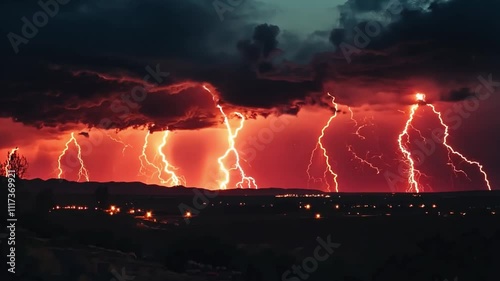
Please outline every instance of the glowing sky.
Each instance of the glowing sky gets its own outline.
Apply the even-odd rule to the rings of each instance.
[[[327,93],[336,97],[338,115],[326,130],[323,140],[332,168],[338,176],[339,191],[406,191],[406,182],[391,183],[387,173],[406,179],[406,171],[401,171],[403,156],[398,147],[398,137],[405,126],[416,92],[426,93],[426,99],[444,114],[446,123],[452,126],[448,142],[469,158],[482,163],[495,190],[500,182],[500,168],[495,147],[500,142],[498,108],[500,101],[497,89],[499,85],[500,39],[491,35],[500,30],[500,20],[495,14],[499,1],[485,0],[481,6],[465,0],[396,1],[401,8],[387,17],[389,0],[317,1],[311,4],[300,1],[248,1],[226,14],[222,22],[211,4],[194,1],[150,0],[145,2],[85,0],[60,6],[60,11],[29,40],[14,47],[10,36],[1,42],[0,57],[4,66],[0,76],[0,155],[5,155],[16,146],[29,162],[28,178],[57,178],[57,160],[73,132],[82,149],[82,157],[92,181],[138,181],[159,185],[158,177],[149,170],[145,176],[140,173],[140,157],[148,129],[152,131],[146,151],[149,160],[160,166],[166,161],[192,186],[218,188],[223,177],[217,160],[228,148],[228,133],[216,102],[229,114],[231,129],[236,129],[241,122],[231,113],[240,111],[247,120],[234,142],[241,159],[240,164],[246,175],[254,178],[259,187],[312,188],[325,190],[325,182],[308,182],[307,166],[321,130],[334,112]],[[456,161],[469,177],[455,176],[449,166],[445,147],[437,143],[419,168],[426,176],[420,178],[423,191],[486,190],[484,180],[475,167]],[[432,140],[432,130],[442,127],[430,108],[421,107],[416,113],[410,134],[409,151],[422,150],[419,140]],[[12,13],[0,19],[0,30],[7,34],[23,35],[21,16],[30,18],[40,7],[16,2],[0,3],[1,10],[11,9]],[[63,179],[78,180],[77,148],[70,142],[67,153],[62,157]],[[367,30],[371,18],[380,23],[380,31],[361,47],[357,30]],[[317,153],[311,166],[311,176],[323,178],[325,160]],[[164,158],[157,153],[166,129],[171,130],[163,148]],[[228,187],[234,187],[240,179],[233,170]],[[233,153],[223,160],[229,169],[235,160]],[[201,86],[205,84],[214,88],[214,99]],[[358,47],[347,55],[342,43]],[[360,159],[367,160],[380,169],[379,173]],[[479,93],[487,93],[489,97],[478,100]],[[361,138],[354,133],[362,125]],[[349,106],[356,121],[351,120]],[[103,120],[111,124],[102,128]]]
[[[248,121],[235,144],[244,159],[249,158],[241,163],[247,173],[255,178],[260,187],[308,187],[306,171],[310,153],[314,146],[320,130],[330,116],[330,111],[311,108],[304,108],[297,116],[268,117]],[[384,174],[387,170],[398,175],[397,165],[402,156],[398,153],[396,139],[403,127],[406,115],[396,110],[373,111],[366,107],[354,108],[354,116],[360,125],[366,117],[370,124],[359,131],[366,140],[357,137],[349,113],[341,113],[326,132],[324,143],[330,154],[332,166],[338,177],[340,191],[393,191]],[[128,129],[115,134],[112,130],[108,134],[130,145],[123,154],[124,146],[108,138],[105,133],[90,131],[90,137],[76,136],[82,148],[83,157],[92,181],[140,181],[148,183],[160,184],[156,177],[146,177],[139,174],[140,163],[138,159],[141,152],[146,130]],[[217,158],[227,149],[226,131],[221,127],[187,131],[174,131],[169,137],[164,151],[170,163],[178,167],[177,173],[185,177],[189,186],[200,186],[216,189],[222,176],[218,170]],[[70,132],[80,132],[76,128],[61,134],[47,129],[39,130],[1,119],[3,142],[21,146],[21,151],[30,161],[29,178],[56,178],[57,158],[70,136]],[[491,180],[495,185],[499,179],[495,171],[500,167],[492,153],[481,147],[495,147],[499,137],[483,138],[465,138],[452,136],[477,135],[488,135],[490,131],[485,127],[478,128],[473,124],[494,120],[495,110],[493,103],[483,103],[480,110],[473,112],[469,118],[463,120],[463,124],[452,132],[451,142],[467,155],[482,162],[491,176]],[[443,191],[470,189],[485,190],[480,174],[472,167],[462,164],[471,178],[471,182],[460,176],[456,178],[446,163],[446,150],[437,144],[436,152],[429,156],[419,168],[431,178],[425,181],[431,188]],[[70,144],[70,151],[63,159],[64,179],[76,180],[79,167],[75,157],[77,152],[75,147]],[[415,122],[426,137],[431,138],[430,130],[440,127],[429,111],[424,109],[416,115],[420,118]],[[382,155],[382,159],[375,157],[370,161],[383,170],[380,174],[354,159],[345,145],[350,145],[359,156],[375,156]],[[157,132],[150,137],[149,158],[154,160],[156,147],[161,143],[163,133]],[[314,176],[322,177],[324,162],[320,157],[316,157],[311,170]],[[321,183],[310,183],[309,188],[325,189],[325,185]],[[404,191],[406,187],[404,183],[397,183],[396,191]],[[237,174],[233,173],[232,185],[239,181]],[[1,151],[4,155],[8,149],[5,145]],[[446,109],[446,104],[440,104],[439,108]],[[157,155],[155,163],[161,163]],[[236,119],[231,124],[236,127]],[[408,107],[399,109],[409,111]],[[413,138],[419,138],[414,132]]]

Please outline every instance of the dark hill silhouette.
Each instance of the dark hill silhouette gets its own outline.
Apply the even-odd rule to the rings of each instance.
[[[329,194],[319,190],[294,188],[284,188],[268,187],[256,189],[241,189],[237,188],[217,191],[194,187],[188,187],[180,186],[170,187],[146,184],[141,182],[76,182],[59,179],[51,179],[47,180],[37,179],[22,180],[22,184],[18,181],[16,187],[18,191],[33,192],[37,192],[46,188],[50,188],[54,193],[61,194],[93,194],[97,188],[104,185],[108,188],[109,193],[115,195],[135,195],[158,196],[193,196],[193,190],[198,190],[202,192],[217,192],[221,195],[228,196],[273,196],[285,194],[296,194],[300,195],[311,194]],[[432,196],[444,198],[453,198],[465,196],[472,196],[478,199],[478,200],[500,196],[500,190],[494,190],[492,191],[469,191],[430,193],[423,193]],[[349,195],[384,196],[392,193],[353,193],[343,192],[338,195]],[[400,193],[399,196],[413,196],[408,193]],[[6,179],[3,177],[0,178],[2,182]]]
[[[145,195],[168,196],[193,196],[193,189],[209,192],[211,190],[194,187],[186,187],[182,186],[168,187],[156,185],[151,185],[140,182],[78,182],[56,179],[43,180],[41,179],[23,180],[22,191],[31,192],[36,192],[46,188],[50,188],[56,193],[81,194],[89,194],[94,193],[97,188],[103,185],[107,186],[109,194],[132,195]],[[324,194],[325,192],[317,190],[303,189],[266,188],[265,188],[259,189],[239,189],[217,190],[221,195],[232,196],[243,196],[247,195],[256,196],[272,196],[289,193],[300,194]]]

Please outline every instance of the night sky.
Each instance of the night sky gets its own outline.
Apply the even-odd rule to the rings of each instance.
[[[439,110],[450,127],[448,143],[469,159],[481,163],[493,189],[498,189],[500,181],[498,151],[500,119],[498,115],[500,76],[500,2],[496,0],[392,0],[312,1],[244,0],[233,8],[225,4],[239,1],[177,0],[63,0],[48,8],[50,16],[32,17],[44,9],[35,1],[8,1],[0,2],[0,28],[4,37],[0,44],[1,67],[0,80],[0,155],[5,155],[15,146],[30,162],[28,178],[58,178],[58,156],[73,132],[82,149],[82,158],[92,181],[138,181],[160,185],[154,167],[140,173],[140,157],[148,129],[151,133],[146,151],[148,161],[162,168],[164,163],[158,149],[166,130],[170,131],[162,152],[170,165],[176,166],[175,174],[184,176],[187,185],[217,189],[224,176],[217,159],[228,149],[228,132],[218,103],[227,115],[234,134],[241,121],[233,112],[240,112],[247,119],[234,141],[246,176],[253,177],[259,188],[272,187],[326,189],[325,179],[308,180],[307,169],[311,154],[326,123],[336,113],[322,139],[332,169],[337,175],[339,191],[406,191],[408,169],[398,145],[398,136],[404,128],[417,93],[425,93],[427,102]],[[461,173],[453,174],[445,146],[432,138],[433,131],[442,127],[432,109],[422,104],[415,113],[407,145],[410,151],[419,150],[426,155],[417,168],[424,174],[419,180],[423,191],[487,190],[483,176],[476,167],[452,157]],[[72,142],[61,161],[65,179],[78,180],[77,149]],[[315,178],[322,178],[326,165],[320,148],[313,158],[310,173]],[[228,187],[234,187],[241,177],[238,171],[232,170]],[[223,162],[228,169],[236,162],[235,155],[231,153]],[[24,17],[30,24],[38,22],[37,32],[25,27]],[[378,168],[379,172],[354,156],[353,152]],[[331,176],[327,174],[326,181],[333,185]],[[336,108],[327,93],[335,97]],[[426,148],[433,147],[432,152],[425,154]],[[170,176],[163,170],[163,179]]]

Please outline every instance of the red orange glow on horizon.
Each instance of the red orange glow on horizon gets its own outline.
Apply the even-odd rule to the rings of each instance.
[[[469,165],[478,169],[488,190],[492,190],[491,182],[485,168],[480,162],[468,159],[449,143],[450,131],[438,108],[426,101],[426,95],[422,93],[416,93],[412,96],[414,101],[407,113],[407,118],[402,131],[397,131],[397,146],[393,143],[390,147],[382,149],[379,145],[376,151],[387,153],[401,153],[403,158],[400,158],[407,168],[404,173],[405,181],[405,192],[417,192],[430,191],[431,184],[420,180],[426,170],[417,163],[420,159],[416,157],[416,152],[412,152],[413,138],[421,138],[425,141],[426,131],[419,127],[423,124],[417,120],[421,118],[419,108],[425,114],[425,118],[431,120],[443,127],[445,133],[440,139],[448,154],[448,164],[456,175],[462,174],[468,177]],[[217,163],[213,162],[218,168],[217,189],[240,188],[258,188],[255,178],[248,175],[242,165],[240,160],[247,161],[240,157],[239,150],[243,153],[243,147],[240,142],[236,146],[238,137],[246,137],[260,127],[251,122],[248,123],[248,128],[243,129],[247,125],[246,112],[229,112],[230,105],[222,107],[216,89],[208,85],[186,85],[186,87],[198,87],[208,92],[212,97],[217,114],[213,116],[221,116],[224,131],[219,132],[224,134],[223,149],[219,152],[220,140],[213,149],[214,153],[205,159],[210,161],[217,159]],[[127,143],[130,139],[113,136],[108,131],[104,132],[109,139],[120,145],[121,152],[126,160],[131,156],[134,163],[133,172],[139,170],[139,174],[166,186],[187,185],[185,177],[179,174],[179,170],[189,179],[194,178],[196,182],[197,175],[189,174],[189,170],[183,170],[184,165],[188,163],[186,156],[191,157],[197,154],[185,151],[186,143],[180,150],[187,152],[176,152],[181,158],[173,158],[167,151],[167,145],[176,142],[176,148],[179,142],[169,139],[171,131],[167,130],[160,133],[157,138],[151,136],[152,132],[148,130],[145,135],[142,150],[135,140],[131,143],[137,148],[126,150],[133,147]],[[342,166],[332,166],[332,153],[337,151],[333,144],[328,144],[325,139],[329,129],[340,111],[335,97],[327,93],[335,110],[328,118],[328,120],[322,127],[313,129],[317,130],[321,129],[313,150],[311,151],[306,171],[308,177],[307,184],[311,181],[321,182],[325,191],[339,192],[339,177],[340,173],[340,185],[343,186],[351,179],[343,177]],[[371,114],[364,113],[362,107],[352,108],[346,106],[347,111],[346,120],[341,117],[341,121],[346,121],[349,117],[354,125],[354,130],[348,122],[337,122],[335,128],[343,126],[341,131],[335,130],[338,136],[351,135],[352,143],[348,143],[338,146],[343,149],[343,154],[337,154],[347,161],[351,158],[357,166],[365,166],[371,170],[365,169],[372,175],[379,174],[384,171],[375,164],[382,164],[371,154],[372,146],[363,140],[372,140],[368,136],[360,133],[361,129],[374,124],[366,120]],[[68,155],[68,151],[76,148],[76,156],[74,163],[79,167],[77,171],[78,181],[82,179],[90,181],[89,171],[83,160],[88,164],[87,154],[82,158],[82,147],[86,147],[83,139],[77,141],[78,133],[71,132],[69,139],[65,142],[64,147],[57,158],[57,177],[60,179],[68,176],[71,172],[68,165],[63,165],[62,161],[75,155]],[[325,168],[320,176],[318,170],[318,178],[312,177],[313,160],[321,160],[320,166]],[[326,112],[317,113],[306,108],[305,112],[311,116],[326,116]],[[178,136],[182,138],[193,133],[179,131]],[[257,171],[255,175],[262,176],[259,172],[264,167],[250,166]],[[361,118],[355,119],[354,112],[362,114]],[[274,149],[278,146],[272,144],[265,149]],[[276,162],[270,162],[269,167],[276,167]],[[320,150],[320,159],[315,159],[318,150]],[[305,156],[300,163],[307,164]],[[426,106],[432,110],[433,114],[426,110]],[[9,151],[9,155],[14,154],[14,149]],[[301,135],[295,134],[295,137],[302,139]],[[202,178],[202,184],[206,184],[206,179]],[[137,164],[134,159],[139,155]],[[302,176],[301,180],[305,183],[305,177]],[[260,179],[261,185],[266,179]],[[357,135],[358,139],[354,138],[353,134]],[[97,176],[93,174],[93,181]],[[209,107],[213,106],[210,101]],[[309,136],[304,134],[305,139]],[[243,155],[248,155],[246,151]],[[108,164],[103,162],[103,166]],[[303,167],[299,168],[303,171]]]

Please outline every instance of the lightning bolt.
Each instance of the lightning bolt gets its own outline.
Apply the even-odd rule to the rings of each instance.
[[[353,157],[362,163],[366,165],[372,169],[376,171],[377,174],[379,174],[381,170],[373,164],[367,160],[357,155],[357,154],[353,149],[351,145],[347,145],[347,148],[349,152],[353,155]]]
[[[455,150],[452,146],[448,144],[449,131],[449,127],[447,126],[442,118],[441,112],[437,111],[435,107],[431,104],[425,104],[430,107],[431,107],[433,111],[437,116],[441,124],[445,129],[443,140],[443,144],[446,148],[448,152],[448,160],[449,160],[447,164],[451,166],[455,173],[462,172],[466,177],[467,175],[465,172],[456,168],[456,167],[452,161],[451,156],[453,154],[459,157],[464,161],[471,165],[477,166],[479,170],[482,174],[487,187],[490,192],[491,190],[491,186],[488,177],[487,173],[484,171],[484,167],[479,162],[470,160],[460,153]]]
[[[409,176],[408,180],[409,184],[409,190],[414,189],[417,193],[419,192],[418,185],[419,187],[418,180],[419,176],[423,174],[414,168],[415,164],[411,156],[411,154],[406,147],[409,141],[408,129],[412,128],[418,132],[421,138],[425,140],[420,131],[416,129],[411,125],[416,111],[420,105],[424,105],[430,107],[439,120],[441,125],[445,130],[443,140],[443,144],[446,148],[448,153],[448,161],[447,165],[451,166],[455,174],[462,173],[468,177],[466,173],[462,170],[457,169],[452,160],[452,155],[456,155],[469,164],[477,167],[484,178],[487,187],[491,192],[491,185],[483,166],[479,162],[470,160],[453,148],[448,142],[449,132],[449,128],[444,121],[440,112],[431,104],[425,103],[425,95],[421,93],[417,93],[416,96],[417,104],[414,104],[411,109],[411,113],[404,130],[399,136],[399,143],[400,149],[406,157],[406,162],[409,166]],[[402,137],[407,136],[406,145],[403,145]]]
[[[160,182],[160,183],[164,183],[165,181],[161,176],[161,168],[158,166],[149,161],[147,155],[146,150],[148,146],[148,139],[151,133],[150,133],[148,129],[146,136],[145,134],[144,142],[144,146],[143,144],[141,155],[140,154],[139,159],[141,166],[139,172],[142,175],[147,176],[146,171],[147,173],[147,164],[151,167],[156,170],[157,177]],[[152,177],[156,173],[153,173]]]
[[[322,129],[319,137],[318,138],[317,143],[315,147],[311,152],[310,161],[308,166],[306,172],[309,178],[308,183],[312,180],[315,181],[317,180],[311,176],[310,171],[312,164],[314,156],[319,147],[322,151],[326,166],[325,170],[323,174],[323,178],[327,186],[327,191],[330,191],[331,186],[328,182],[327,177],[328,172],[333,177],[333,181],[335,185],[335,191],[339,193],[337,179],[338,175],[334,172],[330,164],[329,157],[327,150],[324,146],[322,141],[326,130],[330,125],[333,120],[337,115],[337,105],[335,102],[335,97],[327,93],[328,96],[332,98],[332,103],[335,109],[335,113],[330,117],[328,121]]]
[[[367,138],[360,133],[360,132],[362,129],[371,125],[373,125],[373,123],[365,121],[368,119],[365,116],[364,120],[364,124],[357,126],[359,125],[358,121],[354,118],[354,113],[350,106],[349,108],[348,106],[348,110],[350,113],[350,118],[353,123],[354,123],[354,128],[355,126],[356,130],[354,134],[359,138],[363,140],[364,140]]]
[[[170,178],[165,182],[168,184],[176,186],[182,185],[186,185],[186,182],[184,177],[176,175],[175,170],[177,170],[177,168],[173,166],[168,162],[164,153],[163,154],[163,150],[166,145],[167,139],[169,134],[169,130],[165,131],[162,139],[162,143],[158,147],[158,153],[161,157],[164,165],[163,171],[169,175],[170,175]]]
[[[58,158],[58,168],[59,172],[58,175],[58,179],[61,179],[63,172],[62,166],[61,163],[62,158],[66,153],[69,149],[69,146],[71,142],[73,142],[77,149],[77,158],[80,163],[80,168],[78,174],[78,181],[80,181],[81,177],[85,177],[86,181],[88,182],[90,181],[89,176],[88,170],[86,168],[83,161],[81,153],[81,148],[76,139],[74,135],[74,131],[73,133],[72,131],[70,139],[66,142],[65,147],[61,153]]]
[[[133,147],[129,144],[126,144],[124,141],[119,138],[115,138],[108,133],[106,132],[105,134],[112,140],[123,145],[122,153],[124,157],[125,155],[125,151],[127,148],[131,148]]]
[[[219,184],[219,189],[226,189],[230,181],[230,171],[237,170],[240,174],[241,180],[236,185],[237,187],[242,188],[246,185],[247,188],[258,188],[258,187],[254,178],[247,176],[240,164],[240,157],[238,152],[235,147],[235,140],[237,137],[240,130],[244,127],[244,122],[245,120],[244,115],[238,112],[233,113],[240,118],[240,123],[238,127],[233,131],[229,123],[229,119],[227,115],[224,111],[217,98],[207,86],[203,84],[203,87],[207,92],[211,94],[217,108],[220,112],[223,117],[224,121],[228,134],[228,148],[222,156],[217,159],[219,165],[219,169],[222,173],[224,175],[222,180]],[[226,168],[224,161],[231,153],[235,156],[235,163],[233,167],[229,169]]]
[[[7,177],[9,176],[9,172],[10,162],[12,160],[12,156],[20,149],[17,147],[14,148],[9,152],[7,162],[5,168],[5,176]]]
[[[352,122],[353,122],[355,127],[358,127],[358,123],[356,119],[354,117],[354,113],[352,109],[350,108],[352,107],[348,107],[348,111],[350,112],[350,118]]]
[[[407,147],[409,143],[409,128],[411,128],[414,117],[416,111],[419,106],[418,104],[414,104],[411,108],[409,117],[402,132],[399,134],[398,139],[399,148],[401,152],[405,158],[404,162],[408,167],[408,183],[409,185],[407,191],[410,192],[414,191],[414,192],[418,193],[420,192],[418,179],[422,176],[421,172],[415,168],[415,162],[410,151],[409,151]],[[406,137],[406,141],[402,142],[404,137]]]
[[[354,159],[355,159],[368,166],[379,174],[381,170],[372,163],[367,160],[368,159],[368,155],[370,152],[368,151],[365,158],[360,157],[353,149],[351,145],[347,145],[347,148],[349,152],[353,155]],[[349,106],[348,109],[350,113],[350,118],[353,123],[356,130],[354,134],[361,139],[363,140],[367,139],[364,136],[360,134],[360,130],[365,127],[369,125],[365,117],[365,124],[358,126],[358,123],[354,117],[354,112]]]

